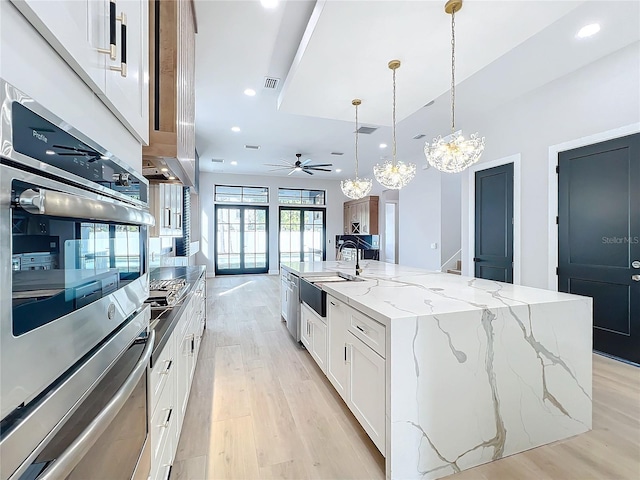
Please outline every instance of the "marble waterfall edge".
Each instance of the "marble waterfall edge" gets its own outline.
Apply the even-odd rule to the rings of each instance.
[[[475,310],[410,317],[391,321],[389,364],[388,369],[391,406],[387,405],[388,427],[387,477],[395,479],[434,479],[590,430],[592,425],[592,303],[589,297],[573,297],[560,302],[525,304],[505,300],[504,306],[489,308],[478,303]]]

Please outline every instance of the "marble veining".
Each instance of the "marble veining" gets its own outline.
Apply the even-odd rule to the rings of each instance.
[[[587,431],[591,429],[592,395],[591,359],[592,341],[592,303],[590,298],[485,280],[427,271],[372,261],[363,261],[362,281],[330,283],[323,286],[326,292],[387,327],[386,467],[388,479],[435,479]],[[323,262],[312,264],[289,264],[282,267],[304,277],[342,271],[353,275],[354,264],[347,262]]]

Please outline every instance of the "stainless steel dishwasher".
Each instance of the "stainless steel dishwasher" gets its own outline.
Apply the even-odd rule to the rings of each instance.
[[[300,281],[299,277],[289,272],[287,275],[289,294],[289,300],[287,306],[287,327],[293,338],[299,343],[301,339],[300,334],[300,299],[299,295]]]

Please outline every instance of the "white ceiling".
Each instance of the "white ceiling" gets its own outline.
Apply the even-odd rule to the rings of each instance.
[[[360,136],[361,177],[384,155],[390,155],[391,75],[386,63],[395,57],[403,61],[398,76],[398,153],[415,159],[425,142],[411,139],[418,132],[431,136],[448,131],[450,67],[450,16],[443,12],[444,1],[306,0],[282,1],[276,9],[264,9],[258,0],[235,1],[196,0],[198,24],[196,67],[196,138],[202,171],[287,175],[281,171],[271,172],[264,164],[295,160],[296,152],[319,163],[332,163],[343,172],[317,173],[314,178],[346,178],[353,175],[353,97],[362,98],[361,123],[381,127],[373,134]],[[499,1],[465,0],[463,10],[456,15],[458,119],[503,104],[640,39],[639,1]],[[591,39],[579,40],[574,37],[580,26],[597,21],[603,30]],[[265,75],[282,79],[276,92],[262,88]],[[254,88],[258,94],[251,98],[243,94],[245,88]],[[260,145],[260,150],[245,150],[244,144]],[[379,149],[381,141],[390,145],[386,150]],[[231,126],[240,126],[240,133],[231,132]],[[211,162],[212,158],[225,160],[223,164]],[[331,156],[334,151],[344,152],[344,156]],[[422,106],[435,98],[433,107]]]

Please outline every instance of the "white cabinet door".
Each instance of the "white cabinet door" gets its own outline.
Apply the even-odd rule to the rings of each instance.
[[[311,342],[310,353],[318,365],[325,374],[327,373],[327,326],[318,317],[311,319],[311,325],[310,332],[311,330],[310,344]]]
[[[328,353],[327,376],[331,382],[343,399],[347,400],[347,389],[348,371],[346,345],[347,337],[348,320],[346,305],[332,297],[327,296]]]
[[[384,454],[385,434],[385,360],[349,331],[347,335],[348,353],[348,395],[347,404],[379,450]]]
[[[149,138],[149,86],[148,9],[149,2],[144,0],[117,0],[116,5],[118,15],[124,18],[125,22],[120,22],[116,29],[117,47],[117,58],[115,62],[109,61],[109,65],[106,79],[106,87],[101,97],[105,103],[112,105],[114,114],[126,125],[133,130],[144,144],[148,144]]]
[[[311,354],[312,346],[311,338],[312,332],[312,316],[310,308],[306,304],[302,303],[301,306],[301,342]]]
[[[148,0],[119,0],[112,2],[105,0],[11,0],[14,4],[65,61],[96,94],[135,137],[146,144],[149,138],[148,5]],[[111,55],[110,30],[112,22],[115,27],[114,60]],[[122,53],[126,43],[126,76],[113,69],[122,69]],[[126,42],[122,38],[123,24],[126,24]],[[111,20],[111,3],[115,3],[115,14]]]
[[[173,190],[172,199],[172,213],[173,217],[172,222],[173,224],[174,236],[182,237],[183,233],[182,229],[183,211],[183,186],[179,184],[175,184],[171,186]]]
[[[104,0],[64,0],[54,1],[32,0],[11,0],[18,9],[58,53],[94,91],[104,91],[106,78],[106,66],[109,56],[98,49],[109,49],[109,2]]]

